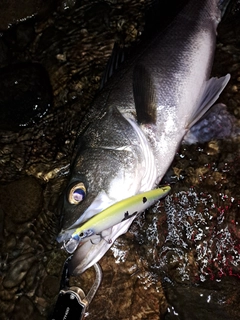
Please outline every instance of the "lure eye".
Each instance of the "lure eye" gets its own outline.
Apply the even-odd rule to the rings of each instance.
[[[83,201],[86,195],[86,189],[83,183],[78,183],[70,189],[68,200],[70,204],[78,204]]]

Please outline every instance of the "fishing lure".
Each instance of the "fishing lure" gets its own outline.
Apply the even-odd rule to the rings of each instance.
[[[129,219],[135,216],[139,213],[142,212],[152,205],[157,201],[167,195],[171,189],[169,185],[149,191],[144,192],[122,200],[110,206],[88,220],[74,231],[72,235],[71,239],[64,243],[64,247],[68,253],[72,253],[75,251],[81,241],[86,238],[90,237],[94,235],[100,235],[105,230],[112,227],[117,224]]]

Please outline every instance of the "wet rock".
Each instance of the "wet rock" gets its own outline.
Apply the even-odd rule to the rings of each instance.
[[[14,262],[10,268],[10,269],[7,274],[3,279],[3,284],[4,288],[9,289],[10,289],[19,285],[25,277],[29,269],[33,263],[34,262],[38,259],[34,256],[28,254],[24,255],[26,256],[22,255],[21,258]]]
[[[239,291],[232,289],[239,286],[240,268],[240,262],[239,251],[240,241],[238,220],[239,192],[239,170],[238,161],[240,145],[238,140],[230,143],[224,141],[218,142],[218,152],[209,152],[209,143],[193,151],[193,146],[186,149],[181,148],[180,153],[182,160],[177,157],[177,166],[184,178],[172,187],[172,193],[165,200],[165,209],[160,206],[158,207],[157,228],[157,236],[154,237],[155,243],[143,237],[144,246],[153,248],[154,255],[145,254],[153,267],[161,276],[168,301],[171,305],[165,319],[178,319],[182,320],[191,319],[239,319],[239,305],[235,304]],[[185,167],[185,162],[192,163],[192,155],[195,151],[195,156],[199,153],[197,163],[191,167]],[[150,226],[144,226],[143,232],[148,232]],[[155,217],[150,219],[152,225]],[[164,239],[159,237],[164,234]]]
[[[168,300],[172,305],[168,310],[165,319],[168,320],[206,320],[218,319],[221,320],[232,319],[236,320],[239,319],[240,308],[237,302],[240,294],[239,289],[239,280],[233,277],[231,278],[224,278],[219,282],[208,282],[199,288],[199,286],[186,286],[179,284],[166,284],[168,294],[167,295]]]
[[[62,11],[67,10],[68,10],[74,7],[76,3],[76,0],[61,0],[63,1],[59,1],[59,6],[58,10]]]
[[[149,269],[148,263],[143,257],[139,255],[133,242],[133,237],[131,234],[126,237],[120,237],[106,255],[102,258],[100,262],[103,272],[103,279],[100,287],[89,308],[89,317],[91,320],[100,319],[116,319],[120,320],[139,319],[149,319],[158,320],[163,318],[159,315],[166,313],[167,304],[160,281],[157,278]],[[73,277],[69,280],[71,285],[78,285],[80,284],[86,294],[95,280],[95,274],[91,268],[79,277]]]
[[[40,120],[48,111],[52,102],[51,89],[47,73],[40,64],[15,64],[11,66],[0,69],[0,110],[1,114],[0,123],[0,129],[9,130],[18,130],[22,127],[26,127],[34,124]]]
[[[101,77],[111,53],[116,40],[124,46],[138,39],[143,28],[143,7],[141,3],[123,2],[120,7],[111,1],[93,2],[85,1],[80,3],[86,7],[82,10],[78,2],[72,10],[66,10],[56,16],[54,23],[50,24],[42,31],[34,44],[34,54],[49,73],[53,91],[55,107],[59,107],[68,103],[72,104],[76,101],[80,104],[82,110],[87,107],[86,102],[90,103],[96,92],[99,88]],[[129,20],[124,17],[125,9],[129,12]],[[115,31],[115,37],[112,36]],[[84,92],[84,100],[82,98]]]
[[[8,49],[6,45],[2,39],[0,39],[0,65],[2,66],[6,64],[8,60]]]
[[[5,301],[1,300],[0,303],[0,310],[1,320],[8,320],[10,319],[9,315],[13,310],[15,305],[12,303],[6,303]]]
[[[22,223],[30,220],[37,216],[41,209],[43,201],[42,189],[40,185],[36,179],[31,177],[27,177],[4,186],[0,186],[0,201],[2,209],[5,213],[13,222],[18,223]]]
[[[43,275],[43,267],[40,261],[39,260],[36,262],[31,264],[31,266],[29,263],[28,270],[29,270],[26,275],[25,279],[25,283],[24,290],[26,293],[27,291],[29,296],[33,296],[38,286],[38,279],[42,277]]]
[[[2,208],[1,207],[0,205],[0,244],[3,239],[4,235],[4,212]]]
[[[16,303],[11,319],[16,320],[25,320],[26,318],[40,320],[44,320],[44,317],[42,317],[33,303],[27,296],[23,295],[24,296],[20,296]]]
[[[44,280],[43,284],[43,288],[44,294],[48,297],[52,298],[58,294],[60,285],[59,282],[59,278],[58,278],[54,276],[47,276]]]
[[[17,244],[17,240],[16,237],[11,234],[12,235],[6,236],[4,238],[4,244],[5,242],[4,250],[7,252],[15,251],[13,250],[15,249]]]
[[[16,298],[16,294],[17,290],[16,286],[15,288],[12,288],[7,291],[5,289],[2,283],[2,279],[1,277],[0,292],[0,297],[2,302],[3,300],[6,304],[10,302],[11,304]]]
[[[16,41],[15,45],[21,50],[24,50],[30,43],[30,42],[34,40],[35,35],[33,23],[27,22],[20,24],[15,28],[16,30],[16,34],[15,32],[16,37]]]
[[[43,13],[48,8],[52,1],[40,0],[42,1],[34,0],[30,0],[26,1],[20,0],[13,0],[9,1],[3,1],[1,5],[0,22],[0,30],[4,30],[8,29],[11,25],[30,18],[35,16],[40,13]]]

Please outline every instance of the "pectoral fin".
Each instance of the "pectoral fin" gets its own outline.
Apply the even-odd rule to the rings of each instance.
[[[206,81],[205,87],[202,94],[201,98],[198,103],[194,109],[189,122],[187,126],[189,129],[203,117],[203,116],[210,108],[216,101],[230,79],[230,74],[227,74],[226,76],[219,78],[214,77]]]
[[[152,79],[148,71],[141,63],[135,66],[133,73],[133,89],[134,99],[138,122],[142,124],[151,123],[156,123],[156,93]]]
[[[237,119],[227,111],[227,107],[223,104],[216,104],[204,115],[202,119],[195,124],[187,133],[184,138],[183,143],[187,144],[191,144],[199,142],[202,143],[209,141],[213,139],[222,139],[235,136],[240,134],[240,129],[237,125]]]
[[[230,78],[229,73],[225,76],[220,78],[212,78],[207,81],[201,98],[198,104],[192,113],[191,118],[187,126],[188,130],[184,138],[183,143],[190,144],[198,142],[203,143],[209,141],[213,139],[221,139],[231,137],[233,137],[240,134],[240,128],[237,126],[235,117],[228,112],[226,106],[220,103],[212,106],[219,96],[227,84]]]

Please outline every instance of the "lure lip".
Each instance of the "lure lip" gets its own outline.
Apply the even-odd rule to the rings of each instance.
[[[81,240],[81,237],[77,235],[74,235],[76,236],[70,238],[68,241],[64,241],[63,247],[68,253],[72,254],[77,248]]]
[[[87,230],[87,232],[79,234],[76,233],[76,232],[72,234],[71,238],[69,240],[65,241],[64,242],[63,246],[67,252],[71,254],[72,253],[76,250],[81,241],[86,238],[89,237],[94,234],[94,231],[90,229],[91,230]]]

